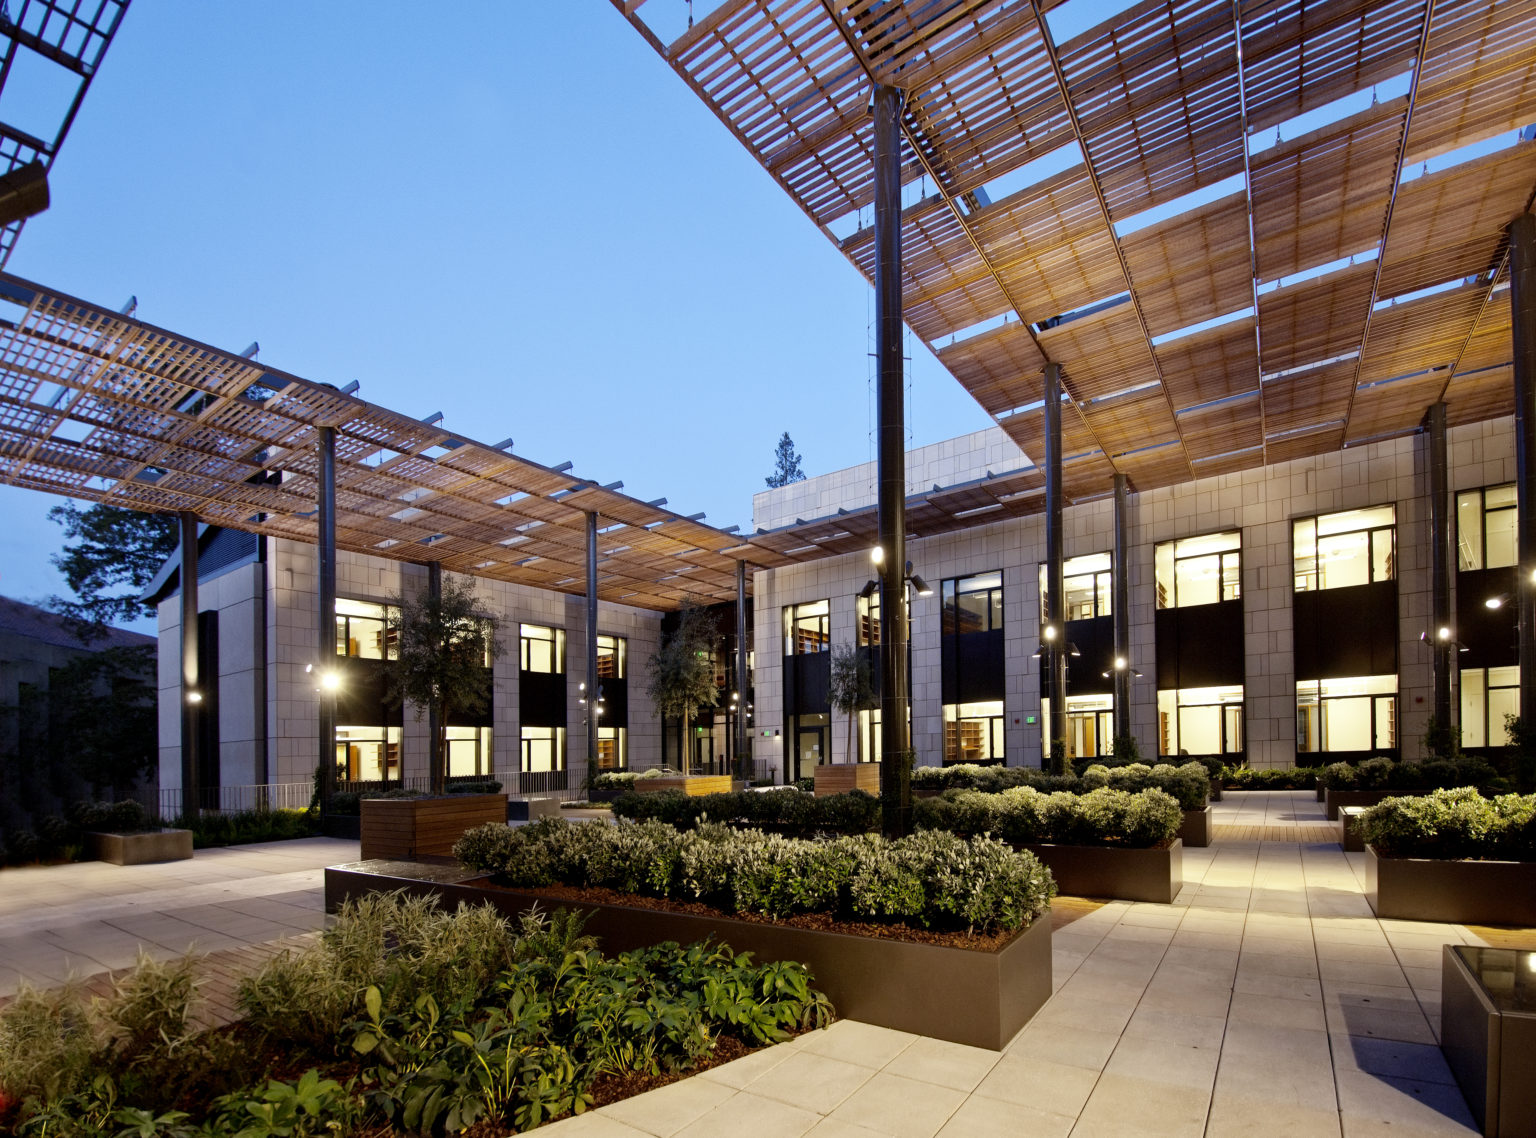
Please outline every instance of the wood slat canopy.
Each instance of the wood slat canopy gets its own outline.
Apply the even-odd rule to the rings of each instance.
[[[1536,143],[1528,140],[1431,172],[1423,164],[1536,121],[1536,0],[1334,0],[1144,0],[1061,43],[1051,33],[1051,0],[723,0],[673,42],[662,42],[647,21],[685,0],[612,1],[862,274],[873,280],[871,90],[876,83],[904,89],[903,301],[909,327],[1034,461],[1042,460],[1044,361],[1063,365],[1065,490],[1068,501],[1105,495],[1118,471],[1139,490],[1310,455],[1417,429],[1427,405],[1445,398],[1452,424],[1512,413],[1505,228],[1536,192]],[[781,535],[783,547],[837,543],[854,522],[840,516]],[[923,497],[913,531],[951,528],[960,514]],[[1006,501],[1006,510],[1043,508],[1039,494]],[[1137,218],[1164,204],[1169,217]],[[1002,510],[966,515],[988,522]]]
[[[670,611],[689,598],[708,601],[735,599],[737,561],[767,568],[801,559],[781,542],[735,535],[388,409],[5,274],[0,278],[0,482],[150,512],[192,511],[206,523],[312,543],[317,540],[318,429],[335,428],[337,547],[414,563],[437,561],[450,570],[575,594],[586,594],[586,514],[599,514],[599,597],[635,606]]]

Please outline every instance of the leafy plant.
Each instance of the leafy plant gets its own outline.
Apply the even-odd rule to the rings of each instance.
[[[1536,795],[1500,795],[1488,800],[1471,787],[1435,790],[1423,796],[1389,798],[1362,813],[1360,823],[1362,838],[1383,856],[1450,859],[1536,860]]]
[[[676,628],[669,634],[663,634],[658,649],[646,660],[649,677],[647,692],[657,717],[679,716],[682,720],[685,753],[680,759],[686,770],[689,760],[685,749],[691,747],[692,720],[700,707],[715,707],[718,698],[713,665],[714,628],[709,613],[689,601],[679,612]]]
[[[847,721],[847,761],[856,761],[858,753],[856,742],[857,712],[876,707],[876,694],[872,687],[871,672],[867,655],[851,644],[839,644],[833,648],[831,655],[828,700],[831,707],[844,715]]]

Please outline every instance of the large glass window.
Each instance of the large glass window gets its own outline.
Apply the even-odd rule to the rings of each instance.
[[[784,607],[785,636],[785,655],[817,654],[830,649],[830,602],[825,600]]]
[[[1005,759],[1004,736],[1004,706],[1001,700],[984,702],[943,705],[944,735],[944,756],[946,763],[1000,760]]]
[[[492,773],[493,755],[491,744],[491,728],[451,726],[446,729],[448,757],[447,773],[451,777],[488,775]]]
[[[1154,554],[1157,603],[1157,609],[1182,608],[1238,599],[1241,594],[1241,533],[1235,531],[1157,543]]]
[[[1001,571],[997,571],[942,581],[942,601],[941,632],[946,635],[998,630],[1003,627],[1003,589]]]
[[[597,744],[598,760],[598,770],[603,771],[615,771],[627,769],[627,729],[620,727],[599,727]]]
[[[400,753],[402,729],[398,727],[355,725],[337,725],[336,730],[336,757],[338,778],[348,781],[372,781],[397,780],[400,776]]]
[[[1397,676],[1385,675],[1297,682],[1297,752],[1304,753],[1385,751],[1397,748],[1396,720]]]
[[[1241,685],[1214,687],[1159,690],[1157,694],[1159,717],[1159,753],[1164,756],[1229,754],[1243,751],[1243,689]]]
[[[559,674],[565,671],[565,630],[523,623],[520,627],[520,667],[522,671],[552,674]]]
[[[1508,745],[1511,741],[1506,728],[1506,716],[1519,714],[1519,666],[1514,665],[1481,669],[1464,669],[1460,673],[1462,747],[1496,747]]]
[[[566,729],[557,727],[535,727],[523,726],[521,730],[521,770],[525,773],[538,773],[564,770],[566,757]]]
[[[1354,586],[1395,579],[1395,506],[1388,505],[1297,520],[1293,524],[1294,587],[1297,592]]]
[[[1113,730],[1113,696],[1109,694],[1069,695],[1066,700],[1067,719],[1066,732],[1067,756],[1069,760],[1098,757],[1112,752]],[[1042,735],[1047,756],[1052,736],[1050,700],[1042,700]]]
[[[869,596],[859,595],[856,599],[856,611],[858,630],[858,644],[862,647],[876,646],[880,643],[881,631],[881,613],[879,592],[875,591]]]
[[[600,680],[625,678],[627,663],[627,643],[625,638],[612,636],[599,635],[597,639],[597,675]]]
[[[390,629],[390,622],[395,613],[393,608],[382,604],[339,598],[335,601],[336,649],[339,656],[367,659],[394,659],[397,654],[398,631]]]
[[[1517,518],[1516,488],[1513,483],[1457,493],[1458,570],[1477,570],[1514,566],[1517,562],[1516,522]]]
[[[1070,621],[1111,615],[1111,595],[1112,589],[1111,556],[1108,552],[1066,559],[1064,566],[1065,605],[1063,619]],[[1042,563],[1039,570],[1040,588],[1041,622],[1045,622],[1048,587],[1047,566]]]

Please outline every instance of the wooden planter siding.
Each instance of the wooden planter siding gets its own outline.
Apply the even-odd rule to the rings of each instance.
[[[1208,806],[1199,810],[1187,810],[1183,812],[1183,821],[1177,835],[1186,848],[1206,848],[1210,845],[1212,830],[1212,812]]]
[[[1171,903],[1182,888],[1182,841],[1176,837],[1169,847],[1158,849],[1133,849],[1104,846],[1080,846],[1045,844],[1030,844],[1023,847],[1036,855],[1050,870],[1062,895],[1161,903]]]
[[[454,795],[408,799],[364,799],[360,804],[361,859],[451,856],[453,846],[466,831],[485,823],[506,823],[506,797],[502,793],[474,795]]]
[[[89,850],[94,859],[117,865],[137,865],[189,859],[193,857],[193,835],[190,829],[161,829],[150,831],[127,833],[91,832],[87,835]]]
[[[1536,927],[1536,863],[1526,862],[1392,858],[1380,857],[1371,845],[1365,845],[1365,894],[1377,917],[1468,924]]]
[[[820,797],[844,793],[857,789],[877,797],[881,794],[880,763],[863,763],[824,764],[816,766],[814,774],[814,795]]]
[[[684,945],[713,937],[738,952],[750,950],[758,961],[797,960],[810,966],[816,987],[827,994],[841,1017],[976,1047],[1001,1051],[1051,995],[1051,921],[1048,912],[1001,948],[991,952],[857,936],[764,923],[605,904],[571,904],[562,900],[559,907],[578,908],[590,915],[584,931],[599,938],[605,952],[615,953],[672,940]],[[388,872],[372,872],[365,865],[326,869],[326,906],[332,912],[342,901],[374,891],[402,889],[411,894],[436,894],[448,903],[488,901],[511,917],[536,905],[546,911],[557,906],[545,896],[479,887],[472,882],[431,881],[396,875],[401,867],[389,865]]]
[[[637,793],[653,793],[669,790],[680,790],[690,797],[721,793],[728,793],[738,788],[729,775],[701,776],[648,779],[636,779],[633,785]]]

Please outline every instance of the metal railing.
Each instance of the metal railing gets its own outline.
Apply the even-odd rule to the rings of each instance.
[[[313,789],[311,781],[301,781],[199,788],[198,797],[199,812],[226,814],[283,809],[305,809],[310,805]],[[147,789],[135,796],[146,808],[164,819],[176,818],[185,814],[183,789],[179,787],[157,789]]]

